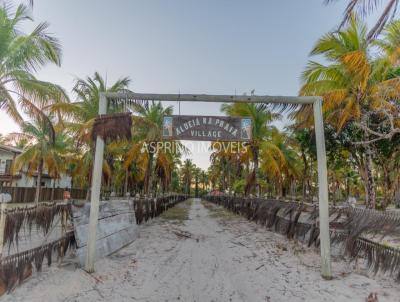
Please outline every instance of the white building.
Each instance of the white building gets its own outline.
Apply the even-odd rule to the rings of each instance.
[[[13,162],[18,155],[22,153],[22,150],[11,146],[1,145],[0,143],[0,186],[6,186],[19,187],[36,187],[37,181],[37,173],[31,176],[27,175],[26,170],[24,168],[19,172],[13,175],[11,170]],[[42,182],[42,187],[52,188],[54,181],[55,188],[71,188],[71,177],[64,174],[63,173],[59,179],[53,179],[48,175],[45,167],[42,177],[41,184]]]

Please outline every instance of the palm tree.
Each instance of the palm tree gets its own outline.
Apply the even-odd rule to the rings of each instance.
[[[199,167],[195,167],[193,170],[193,174],[195,182],[195,197],[198,198],[199,196],[199,184],[201,172],[201,169]]]
[[[0,48],[0,109],[5,110],[17,123],[22,123],[23,119],[18,111],[15,99],[16,97],[22,105],[29,100],[33,99],[37,102],[46,102],[50,99],[56,99],[67,98],[63,90],[59,87],[50,83],[37,80],[33,74],[49,62],[60,66],[61,58],[61,47],[57,39],[47,32],[49,26],[48,23],[39,23],[31,33],[27,34],[21,32],[20,28],[23,21],[33,21],[29,14],[29,10],[27,6],[20,4],[13,13],[10,6],[4,5],[0,7],[0,35],[1,39]]]
[[[145,180],[145,194],[149,194],[151,191],[153,183],[153,161],[158,155],[167,160],[167,156],[163,153],[159,153],[160,150],[157,150],[157,143],[163,141],[161,134],[162,125],[164,115],[172,115],[172,106],[164,107],[162,106],[161,102],[151,102],[151,105],[137,103],[131,104],[132,108],[136,113],[133,117],[133,126],[134,136],[136,136],[140,142],[141,146],[145,145],[147,156],[147,164]],[[161,166],[165,176],[170,175],[170,167],[167,166],[172,162],[166,160],[162,162],[158,160],[158,170]],[[138,147],[134,146],[133,152]]]
[[[351,19],[354,14],[358,12],[362,16],[364,17],[376,10],[378,6],[382,5],[385,7],[382,12],[374,26],[369,32],[367,38],[369,40],[377,37],[381,32],[384,28],[386,24],[394,18],[399,4],[399,0],[385,0],[383,5],[382,0],[347,0],[348,4],[345,10],[343,19],[339,26],[340,31]],[[325,0],[325,3],[329,4],[333,2],[337,2],[339,0]]]
[[[300,161],[297,152],[294,148],[296,145],[295,141],[290,137],[288,133],[278,131],[275,127],[272,130],[270,139],[265,142],[261,151],[261,169],[270,182],[275,184],[279,196],[285,196],[286,194],[285,188],[293,189],[294,180],[298,179],[300,174],[298,162]]]
[[[390,68],[398,69],[400,61],[400,20],[394,20],[386,26],[380,38],[374,41],[374,45],[376,45],[382,52],[388,66]]]
[[[271,130],[271,122],[279,118],[279,114],[272,113],[265,104],[241,103],[236,103],[232,104],[224,104],[221,106],[221,110],[230,116],[235,116],[250,117],[252,120],[252,139],[249,145],[251,152],[254,166],[252,174],[250,176],[248,182],[251,189],[255,186],[258,196],[260,192],[258,178],[259,158],[261,145],[262,146],[270,134]]]
[[[106,82],[102,76],[96,71],[92,77],[86,77],[86,79],[77,79],[74,86],[73,91],[77,97],[77,101],[68,105],[60,105],[59,108],[72,116],[72,122],[68,124],[69,128],[77,135],[77,139],[82,142],[92,146],[91,138],[91,134],[94,121],[98,115],[99,107],[100,93],[107,92],[121,92],[125,91],[130,83],[130,79],[128,77],[124,77],[116,81],[115,83],[108,87]],[[112,107],[107,111],[112,112],[119,111],[122,109],[118,107]]]
[[[243,173],[243,166],[248,165],[249,161],[250,152],[248,147],[243,147],[242,145],[238,145],[237,142],[218,142],[220,141],[211,143],[211,150],[213,150],[210,156],[211,165],[212,165],[213,176],[217,178],[220,184],[220,188],[222,191],[229,190],[231,193],[233,186],[233,184],[235,177],[241,177]],[[242,148],[238,148],[237,146],[242,146]]]
[[[47,169],[48,174],[54,179],[59,177],[60,173],[65,170],[68,156],[68,138],[63,131],[55,126],[52,116],[44,114],[40,116],[38,115],[29,122],[24,122],[21,126],[21,132],[9,134],[12,137],[24,138],[28,142],[23,151],[16,159],[13,168],[14,171],[19,171],[26,166],[28,175],[35,175],[36,173],[37,178],[35,198],[35,202],[38,203],[40,198],[41,184],[42,176],[45,169]]]
[[[183,181],[184,189],[184,193],[190,195],[191,188],[194,172],[195,168],[196,168],[192,161],[190,159],[186,159],[181,169],[182,181]]]
[[[79,176],[84,178],[82,183],[90,184],[92,168],[92,164],[94,159],[94,143],[91,138],[92,129],[95,120],[98,115],[99,107],[100,93],[105,92],[121,92],[126,90],[130,82],[129,77],[123,77],[108,87],[106,82],[102,76],[96,71],[92,77],[87,77],[84,79],[77,79],[74,86],[73,91],[77,97],[77,102],[67,104],[63,103],[55,105],[56,108],[71,117],[71,121],[65,123],[66,126],[76,139],[75,148],[80,151],[76,159],[75,170],[74,175]],[[103,166],[103,171],[106,172],[112,170],[105,160]],[[115,107],[108,108],[110,112],[115,112],[125,108]],[[88,190],[87,199],[89,199],[90,187]],[[107,157],[107,148],[106,155]]]
[[[166,150],[161,150],[157,152],[157,157],[155,165],[155,170],[157,177],[160,182],[160,185],[163,193],[167,190],[172,180],[172,170],[175,168],[174,163],[174,157],[173,153],[167,152],[164,151]]]
[[[209,190],[208,189],[209,180],[208,175],[206,171],[202,170],[200,176],[200,182],[202,185],[202,187],[203,191]]]
[[[348,27],[343,31],[336,33],[330,33],[320,38],[310,55],[322,55],[329,64],[325,65],[311,60],[302,76],[304,83],[299,94],[306,95],[318,95],[323,96],[324,100],[323,108],[327,121],[336,127],[338,131],[351,124],[356,125],[364,131],[364,139],[368,141],[368,131],[365,131],[368,125],[368,113],[375,110],[391,109],[390,100],[399,98],[399,89],[392,89],[400,86],[399,77],[388,79],[389,68],[379,59],[372,59],[370,52],[370,45],[367,38],[367,27],[356,19],[352,18]],[[365,147],[365,158],[364,162],[367,199],[367,204],[370,208],[375,206],[375,194],[372,164],[372,150],[368,143]],[[302,119],[312,117],[306,109],[298,115]]]

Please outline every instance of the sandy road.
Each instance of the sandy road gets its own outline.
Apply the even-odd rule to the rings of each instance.
[[[376,280],[350,272],[350,266],[342,262],[334,262],[335,280],[325,281],[320,278],[318,253],[297,244],[288,242],[280,236],[210,204],[197,200],[189,204],[179,206],[188,208],[189,218],[180,224],[170,220],[157,219],[141,227],[139,238],[129,246],[96,264],[96,274],[90,275],[72,266],[60,268],[52,268],[32,278],[11,294],[0,299],[6,301],[83,301],[87,302],[102,301],[289,301],[364,301],[370,292],[377,292],[381,301],[399,301],[400,285],[387,278]]]

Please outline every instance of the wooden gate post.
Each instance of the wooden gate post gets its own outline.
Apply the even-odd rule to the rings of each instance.
[[[332,279],[331,268],[330,241],[329,222],[329,203],[327,173],[326,153],[322,109],[322,98],[318,98],[313,105],[314,113],[315,129],[317,153],[318,173],[319,203],[319,214],[320,236],[321,267],[321,274],[324,279]]]
[[[96,247],[96,231],[98,222],[100,193],[102,177],[102,172],[104,149],[104,140],[101,136],[97,136],[96,141],[96,145],[94,162],[92,174],[91,192],[90,211],[90,215],[88,231],[87,251],[86,258],[85,270],[90,273],[94,272],[94,267]],[[99,115],[106,114],[107,110],[107,99],[105,95],[101,92],[99,102]]]

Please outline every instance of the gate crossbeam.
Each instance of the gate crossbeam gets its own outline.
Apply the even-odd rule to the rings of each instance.
[[[193,94],[163,94],[141,93],[128,92],[124,93],[105,93],[106,99],[123,99],[144,100],[165,101],[198,102],[206,102],[229,103],[264,103],[287,104],[312,104],[321,97],[309,96],[267,96],[258,96],[254,95],[250,96],[224,95]]]

